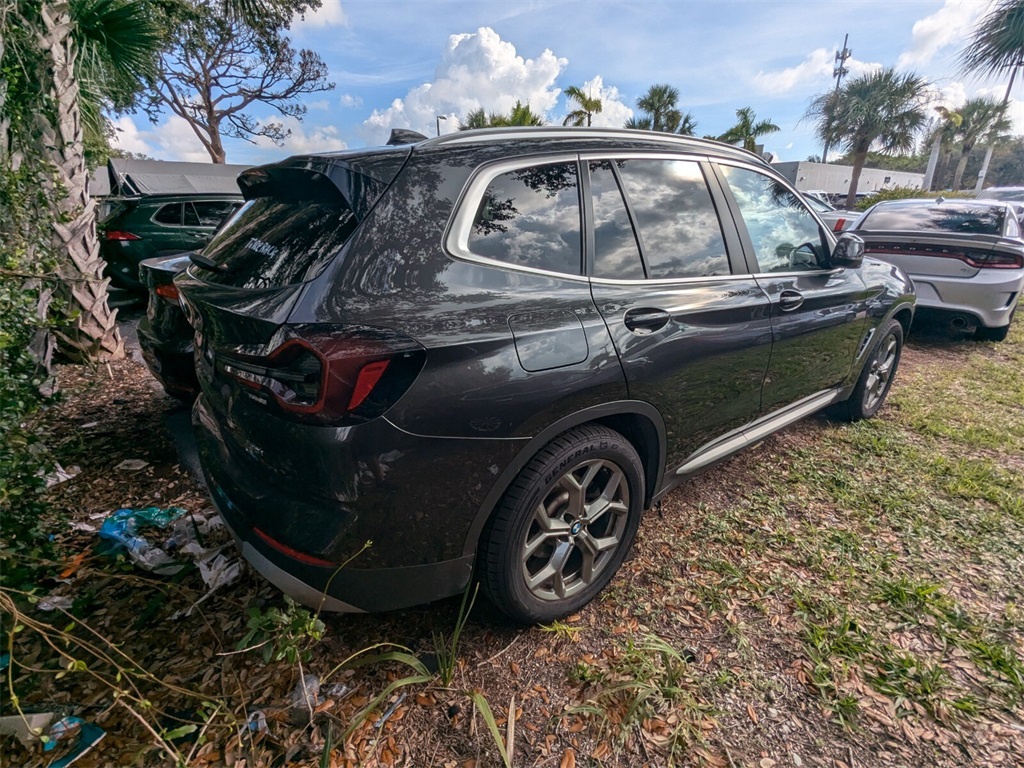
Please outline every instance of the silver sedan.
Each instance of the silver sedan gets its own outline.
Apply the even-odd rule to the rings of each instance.
[[[1024,286],[1024,241],[1020,222],[1014,206],[1004,202],[939,198],[935,200],[904,200],[880,202],[867,210],[851,229],[864,239],[867,253],[874,257],[897,265],[913,279],[919,309],[940,314],[953,328],[967,330],[974,327],[976,338],[999,342],[1006,338]]]

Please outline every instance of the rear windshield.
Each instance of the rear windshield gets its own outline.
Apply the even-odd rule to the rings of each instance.
[[[1024,202],[1024,188],[1014,189],[1009,189],[991,188],[981,192],[978,196],[979,199],[994,199],[1003,201]]]
[[[947,201],[943,203],[917,206],[881,206],[867,213],[858,224],[858,230],[886,230],[995,235],[1001,235],[1004,227],[1005,207],[999,206],[959,205]]]
[[[206,281],[253,289],[280,287],[311,280],[323,270],[350,237],[358,222],[339,191],[328,182],[306,190],[289,190],[287,196],[260,197],[248,201],[222,228],[202,251],[203,256],[221,266],[218,270],[203,269],[200,274]]]

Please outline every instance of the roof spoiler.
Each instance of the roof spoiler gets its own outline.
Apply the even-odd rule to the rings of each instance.
[[[427,140],[428,137],[418,132],[408,129],[394,128],[391,132],[390,136],[386,144],[388,146],[395,146],[407,144],[412,144]]]

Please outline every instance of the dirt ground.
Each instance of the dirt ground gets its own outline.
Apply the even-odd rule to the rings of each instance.
[[[900,694],[876,683],[885,677],[862,650],[842,656],[832,634],[828,661],[815,656],[811,602],[828,597],[863,619],[844,632],[953,664],[959,656],[930,633],[927,611],[903,622],[882,599],[847,597],[856,586],[822,574],[833,545],[804,553],[797,531],[847,528],[838,511],[793,485],[787,503],[776,508],[762,499],[779,497],[772,475],[780,466],[795,467],[807,453],[842,457],[840,426],[815,416],[691,481],[646,515],[630,559],[603,596],[567,622],[526,629],[512,626],[481,597],[476,602],[456,647],[452,682],[400,683],[417,671],[398,655],[357,668],[336,668],[355,652],[383,643],[405,647],[432,671],[457,624],[460,599],[386,615],[323,616],[323,638],[298,642],[309,657],[266,661],[260,649],[238,649],[256,616],[283,606],[280,594],[250,570],[185,613],[207,590],[195,569],[162,578],[96,552],[96,527],[116,509],[179,506],[194,514],[212,511],[203,486],[181,464],[167,424],[183,421],[185,406],[164,394],[136,358],[93,369],[66,367],[59,372],[64,398],[44,416],[60,464],[81,470],[48,494],[55,519],[66,517],[54,534],[65,556],[38,589],[40,596],[67,596],[72,603],[55,611],[22,605],[26,619],[79,636],[95,652],[26,630],[16,636],[11,684],[25,710],[74,714],[102,728],[107,736],[75,766],[173,765],[176,758],[191,766],[501,766],[498,743],[511,748],[510,764],[518,766],[819,766],[1024,765],[1024,721],[1011,673],[948,672],[946,690],[970,689],[971,712],[960,695]],[[895,390],[908,386],[916,371],[965,366],[977,347],[928,338],[910,342]],[[44,766],[66,746],[48,754],[7,739],[0,743],[0,765]],[[303,674],[318,675],[322,694],[310,708],[292,706],[292,696]],[[856,529],[857,547],[886,546],[891,530],[869,522]],[[1000,582],[976,613],[994,615],[1019,599]],[[978,592],[986,569],[965,564],[963,590]],[[1022,567],[1010,554],[992,560],[1011,584]],[[340,736],[383,693],[383,699],[342,744]],[[1011,640],[1011,672],[1019,666],[1020,637]],[[883,426],[899,427],[891,404],[880,416]],[[76,658],[87,664],[58,678],[57,670]],[[128,459],[146,463],[138,469],[114,469]],[[1005,466],[1019,453],[997,450]],[[957,596],[957,585],[943,582],[943,593]],[[5,715],[12,687],[4,686]]]

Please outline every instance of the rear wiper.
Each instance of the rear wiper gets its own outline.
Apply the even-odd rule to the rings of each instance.
[[[188,255],[192,263],[204,269],[211,271],[225,273],[231,271],[227,265],[218,263],[197,252],[193,252]]]

